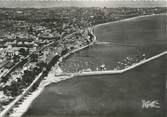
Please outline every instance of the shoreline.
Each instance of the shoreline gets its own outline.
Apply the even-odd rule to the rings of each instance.
[[[93,32],[93,28],[90,28],[88,29],[93,36],[93,41],[87,45],[84,46],[73,50],[64,55],[60,57],[58,61],[53,67],[56,65],[58,68],[59,66],[60,65],[57,65],[63,61],[63,59],[64,59],[71,55],[72,54],[86,48],[92,45],[96,42],[96,37]]]
[[[59,68],[59,65],[57,65],[63,61],[63,59],[64,59],[68,57],[69,56],[74,53],[90,46],[93,45],[96,39],[96,37],[93,33],[92,30],[94,29],[91,29],[91,33],[95,39],[94,41],[93,41],[89,44],[74,50],[69,52],[66,54],[60,57],[58,61],[52,68],[55,67],[56,64]],[[111,24],[112,23],[116,23],[124,21],[127,21],[138,18],[139,17],[143,17],[154,16],[156,15],[145,15],[143,16],[139,16],[131,18],[125,19],[118,21],[109,22],[96,25],[92,26],[95,27],[97,27],[103,25]],[[55,82],[56,83],[61,81],[64,80],[71,78],[73,78],[73,76],[67,76],[69,77],[64,79],[60,79],[60,81],[55,81]],[[35,97],[32,101],[37,97],[40,95],[43,90],[43,89],[39,92],[37,93],[39,94],[35,94],[37,95],[33,97]],[[48,85],[53,82],[54,82],[53,80],[52,82],[51,82],[44,86],[44,87]],[[29,102],[30,104],[27,108],[28,110],[28,108],[31,104],[33,102]],[[33,94],[31,95],[27,96],[31,98]],[[38,91],[38,89],[34,91],[34,92]],[[162,15],[160,14],[155,14],[158,15]],[[23,104],[21,102],[21,104],[19,106]],[[139,66],[138,64],[136,67]],[[130,66],[131,67],[134,65]],[[150,59],[149,61],[151,61]],[[131,69],[133,69],[132,67]],[[125,70],[124,72],[126,72]],[[1,112],[0,114],[1,116]],[[23,112],[22,114],[24,114]],[[25,111],[26,113],[26,110]]]
[[[14,107],[16,103],[20,101],[28,92],[33,86],[42,76],[42,72],[43,73],[42,71],[36,79],[34,79],[34,80],[30,85],[29,87],[25,89],[25,90],[22,94],[18,96],[8,105],[7,106],[4,110],[0,112],[0,117],[5,117],[8,112]],[[23,115],[31,104],[35,98],[37,98],[41,93],[46,85],[45,86],[41,86],[40,88],[40,86],[34,91],[33,91],[31,95],[27,96],[27,101],[26,103],[28,104],[26,108],[25,107],[22,109],[26,109],[22,112],[19,112],[19,115],[17,115],[18,117]],[[93,36],[93,41],[87,45],[84,46],[73,50],[74,51],[71,51],[64,55],[60,57],[56,64],[53,66],[52,67],[52,68],[56,66],[55,65],[59,67],[58,65],[61,61],[62,63],[62,60],[74,53],[90,46],[93,45],[96,40],[96,36],[93,34],[92,29],[93,28],[88,28],[88,29]],[[23,104],[24,105],[23,103],[25,100],[18,106],[21,106]],[[17,107],[16,111],[18,109]],[[14,114],[16,113],[11,113]],[[42,81],[41,82],[42,84]]]
[[[145,15],[137,16],[129,18],[121,19],[122,20],[112,21],[108,22],[95,25],[92,27],[97,27],[105,25],[118,23],[123,22],[124,22],[137,19],[138,18],[148,17],[153,16],[157,16],[162,15],[167,16],[167,14],[152,14],[150,15]]]
[[[27,94],[30,89],[31,91],[31,89],[34,85],[37,81],[38,83],[38,81],[41,77],[42,75],[42,71],[34,80],[30,85],[29,87],[28,87],[18,96],[10,103],[8,104],[4,110],[0,112],[0,117],[5,117],[8,113],[15,105],[16,103],[17,105],[17,101],[18,102]]]
[[[39,88],[35,91],[24,100],[24,103],[21,103],[17,109],[15,110],[18,110],[17,113],[12,113],[12,115],[16,115],[18,117],[22,116],[28,109],[31,105],[34,99],[38,97],[42,92],[46,86],[50,85],[52,83],[56,83],[69,79],[71,79],[77,76],[79,77],[82,76],[88,76],[99,75],[116,74],[121,74],[125,72],[133,69],[139,66],[149,62],[158,58],[162,56],[163,56],[167,55],[167,51],[166,51],[164,52],[163,52],[148,59],[144,60],[129,67],[122,70],[116,70],[100,71],[92,71],[92,73],[90,72],[84,72],[82,75],[82,73],[78,75],[65,75],[59,76],[53,75],[55,77],[51,78],[50,80],[50,77],[48,82],[46,78],[46,80],[47,81],[42,84],[41,83],[41,87],[37,87]],[[48,75],[47,77],[49,77]],[[26,104],[26,108],[25,106]],[[94,72],[96,73],[93,73]],[[52,74],[51,76],[52,77]]]
[[[99,75],[103,75],[107,74],[105,75],[109,74],[107,75],[117,74],[121,74],[133,69],[139,66],[149,62],[163,56],[167,55],[167,51],[163,51],[165,52],[162,52],[158,54],[147,59],[141,61],[137,63],[133,64],[130,66],[126,68],[119,70],[112,70],[98,71],[83,72],[79,73],[70,73],[60,74],[60,76],[70,76],[74,77],[81,76],[88,76]]]

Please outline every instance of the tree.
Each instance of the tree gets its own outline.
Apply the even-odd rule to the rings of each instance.
[[[24,84],[26,84],[26,86],[29,86],[32,82],[34,80],[35,76],[33,72],[28,70],[25,70],[24,73],[23,77],[22,75]]]
[[[14,54],[13,58],[12,58],[14,62],[18,62],[20,58],[19,55]]]
[[[41,72],[43,68],[47,66],[47,64],[43,61],[39,61],[36,66],[40,69]]]
[[[20,48],[19,50],[19,54],[23,56],[26,56],[26,50],[24,48]]]
[[[37,62],[38,60],[38,55],[36,53],[32,53],[34,54],[31,54],[30,59],[31,62]]]

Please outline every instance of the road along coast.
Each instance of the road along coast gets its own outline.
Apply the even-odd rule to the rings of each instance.
[[[44,86],[46,86],[50,84],[51,83],[56,82],[54,83],[60,82],[64,80],[66,80],[70,78],[74,78],[76,76],[88,76],[92,75],[97,74],[97,76],[101,75],[102,73],[103,72],[105,73],[103,74],[120,74],[133,69],[136,67],[137,67],[144,64],[155,59],[159,58],[160,56],[164,56],[166,55],[166,51],[159,54],[155,55],[154,56],[139,62],[134,64],[131,66],[127,67],[124,69],[118,70],[114,70],[107,72],[106,71],[95,71],[95,73],[87,72],[74,73],[73,75],[73,73],[69,74],[62,73],[60,72],[61,70],[59,69],[59,65],[57,69],[52,69],[52,70],[48,75],[45,80],[44,79],[41,85],[41,87]],[[20,106],[20,109],[18,109],[18,111],[16,111],[15,115],[20,112],[19,110],[24,107]],[[69,55],[65,56],[63,57],[65,58],[60,59],[60,61],[58,62],[60,62]],[[30,102],[29,107],[31,104]],[[23,109],[22,112],[23,114]],[[31,97],[33,97],[32,95]],[[35,95],[34,97],[36,97]],[[65,75],[67,76],[64,76]]]
[[[80,73],[81,76],[87,75],[102,74],[102,73],[107,74],[116,74],[125,72],[132,69],[145,63],[157,58],[166,54],[167,53],[166,51],[162,53],[148,59],[136,64],[122,70],[105,71],[96,71],[93,73],[86,72],[73,74],[65,74],[68,76],[62,76],[62,77],[59,75],[66,75],[62,73],[63,74],[56,72],[59,74],[53,75],[51,76],[53,77],[51,81],[50,78],[48,78],[45,80],[46,82],[44,83],[45,85],[43,86],[45,86],[51,83],[52,82],[57,82],[71,78],[76,75],[77,76],[78,74],[78,77]],[[66,54],[61,57],[60,58],[56,65],[59,67],[60,66],[58,66],[61,61],[62,63],[63,58],[64,59],[73,53],[80,50],[85,48],[93,44],[94,43],[89,43],[91,44],[82,47],[78,49],[71,51],[70,52]],[[42,90],[37,94],[36,95],[39,95]],[[49,82],[47,82],[47,80],[48,79]],[[35,97],[37,96],[33,96]]]
[[[89,31],[93,37],[91,38],[93,38],[91,43],[89,43],[89,44],[74,50],[73,50],[66,54],[60,57],[57,63],[56,64],[57,67],[59,67],[59,65],[63,60],[64,59],[71,55],[72,54],[76,52],[86,48],[92,45],[96,42],[96,37],[93,33],[93,28],[88,28]]]
[[[8,115],[9,114],[9,115],[13,116],[17,116],[17,117],[22,115],[24,111],[25,112],[26,111],[33,100],[34,99],[42,92],[43,88],[43,86],[41,87],[40,85],[39,89],[38,87],[34,94],[32,95],[27,96],[30,98],[28,99],[27,97],[27,101],[26,99],[28,105],[26,105],[27,107],[24,106],[24,108],[19,108],[19,107],[15,110],[18,111],[16,110],[20,111],[20,110],[23,112],[18,112],[20,113],[13,111],[15,112],[11,112],[10,115],[9,113],[19,101],[24,98],[24,95],[25,97],[27,93],[33,88],[35,84],[40,82],[44,77],[46,73],[44,72],[46,71],[42,71],[31,84],[23,93],[15,98],[0,114],[0,117],[4,117]],[[63,62],[61,61],[70,55],[74,53],[90,46],[93,45],[96,40],[96,38],[94,34],[93,33],[92,28],[88,28],[88,30],[92,35],[92,42],[91,42],[87,45],[81,47],[71,51],[64,55],[60,57],[55,66],[60,67],[58,66],[60,62]],[[52,61],[51,59],[50,63]],[[16,113],[17,115],[14,114]]]

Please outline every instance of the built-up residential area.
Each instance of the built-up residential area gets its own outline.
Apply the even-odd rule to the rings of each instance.
[[[1,111],[17,96],[25,90],[42,71],[47,71],[51,66],[50,61],[51,63],[54,56],[56,62],[63,55],[71,51],[80,47],[88,44],[92,41],[90,37],[89,31],[87,28],[97,24],[102,23],[121,20],[132,17],[144,15],[157,14],[165,13],[167,9],[162,7],[150,8],[112,8],[95,8],[97,7],[89,8],[67,7],[59,7],[55,8],[43,8],[39,9],[31,8],[23,9],[25,8],[0,8],[0,46],[0,104],[1,102],[0,109]]]

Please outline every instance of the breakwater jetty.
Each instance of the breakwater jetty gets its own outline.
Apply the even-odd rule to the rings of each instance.
[[[146,63],[158,58],[162,56],[167,55],[167,51],[165,51],[161,53],[150,58],[143,60],[140,62],[132,65],[124,69],[120,70],[112,70],[98,71],[83,72],[79,73],[81,72],[77,73],[62,73],[56,76],[89,76],[96,75],[100,75],[107,74],[105,75],[110,74],[120,74],[126,72],[135,68]]]

